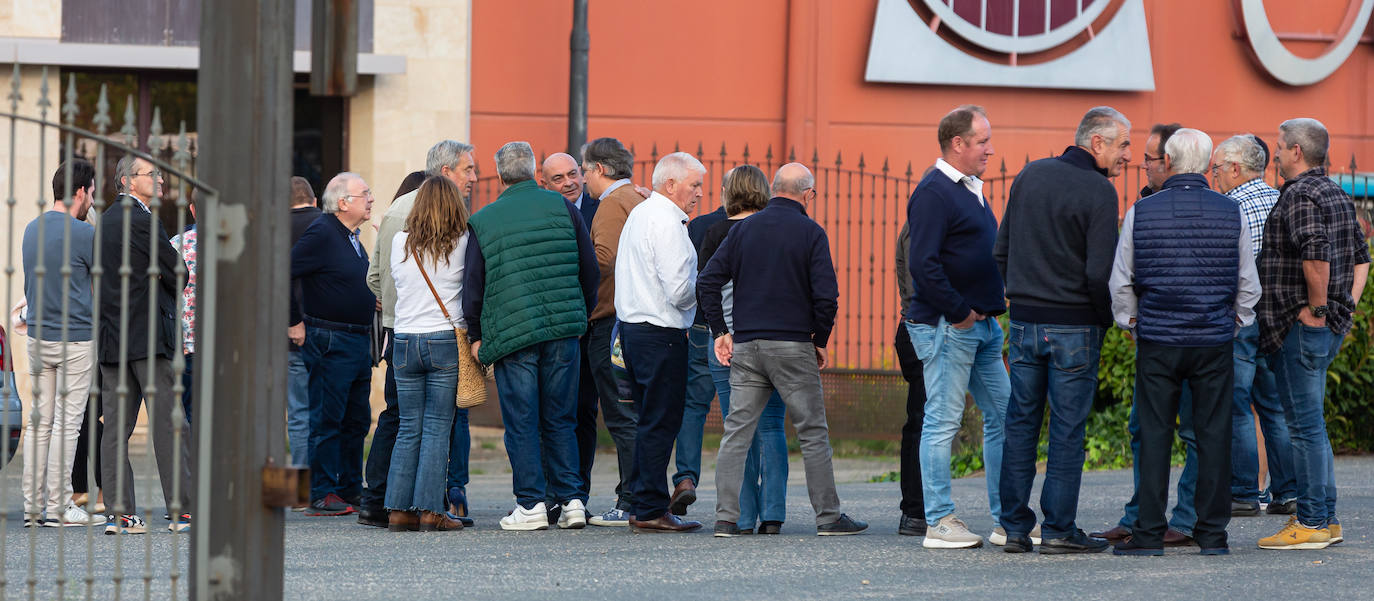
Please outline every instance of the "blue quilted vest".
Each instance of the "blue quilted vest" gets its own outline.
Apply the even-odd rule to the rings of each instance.
[[[1136,335],[1142,340],[1168,346],[1187,347],[1215,346],[1233,341],[1236,330],[1234,303],[1238,287],[1239,261],[1238,238],[1242,234],[1243,226],[1236,204],[1226,197],[1211,190],[1201,174],[1180,174],[1169,178],[1161,191],[1136,203],[1133,231],[1135,291],[1138,297],[1138,319]]]

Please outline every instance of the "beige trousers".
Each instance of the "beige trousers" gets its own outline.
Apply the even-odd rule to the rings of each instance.
[[[32,376],[39,389],[33,400],[30,414],[24,421],[23,464],[22,485],[26,515],[36,516],[46,510],[48,519],[60,519],[73,494],[70,474],[82,420],[85,416],[93,373],[93,347],[91,341],[66,343],[29,339],[28,354]]]

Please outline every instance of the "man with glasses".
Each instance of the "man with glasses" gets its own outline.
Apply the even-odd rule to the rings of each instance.
[[[377,298],[367,286],[368,257],[358,238],[360,226],[370,218],[374,197],[366,182],[357,173],[343,172],[333,178],[325,188],[322,200],[324,214],[309,226],[292,248],[291,272],[293,284],[299,280],[307,314],[292,299],[289,335],[292,342],[303,347],[303,359],[310,374],[309,384],[311,503],[305,515],[328,516],[351,514],[360,503],[362,483],[363,443],[370,422],[371,358],[370,335]]]
[[[149,424],[161,485],[169,513],[177,514],[168,529],[184,531],[190,527],[191,478],[188,423],[172,420],[173,404],[179,401],[173,391],[175,375],[171,365],[172,354],[181,352],[175,326],[178,304],[177,267],[185,267],[149,204],[162,199],[162,174],[148,161],[128,155],[119,161],[115,171],[120,194],[99,220],[100,264],[106,276],[101,280],[98,356],[101,371],[102,411],[106,425],[101,438],[101,470],[107,501],[113,499],[106,534],[140,534],[146,532],[146,522],[137,514],[132,473],[128,457],[128,443],[137,422],[140,398],[148,404]],[[156,319],[149,323],[149,287],[156,287]],[[155,386],[156,398],[146,399],[141,392]],[[183,429],[179,445],[174,446],[174,430]],[[148,275],[151,260],[156,261],[157,275]],[[150,234],[155,230],[155,242],[150,247]],[[179,510],[173,513],[174,500],[179,501]],[[174,453],[180,453],[179,465],[174,462]],[[154,350],[149,353],[150,337]]]
[[[1194,496],[1197,478],[1196,440],[1192,424],[1191,395],[1185,383],[1180,401],[1178,436],[1185,443],[1186,451],[1185,463],[1177,487],[1177,501],[1163,539],[1165,546],[1183,546],[1192,543],[1191,535],[1196,518]],[[1143,164],[1148,184],[1139,191],[1141,198],[1148,197],[1162,188],[1169,175],[1164,160],[1164,148],[1167,141],[1182,127],[1179,123],[1166,124],[1154,124],[1143,153]],[[1115,544],[1131,536],[1138,514],[1138,495],[1133,493],[1117,526],[1105,531],[1093,532],[1089,536],[1105,539]],[[1140,426],[1136,407],[1133,403],[1128,425],[1133,459],[1133,479],[1138,490],[1140,477],[1138,468],[1140,448]]]

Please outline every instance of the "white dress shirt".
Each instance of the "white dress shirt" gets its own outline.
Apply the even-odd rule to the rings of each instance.
[[[688,216],[667,197],[655,192],[630,212],[621,234],[615,268],[615,307],[617,318],[625,323],[648,323],[666,328],[687,329],[693,324],[696,308],[695,282],[697,275],[697,255],[686,228]]]
[[[413,257],[407,258],[404,245],[409,233],[402,231],[393,236],[390,257],[391,274],[396,290],[394,331],[398,333],[417,334],[449,331],[453,328],[466,329],[461,301],[465,259],[469,233],[465,232],[459,239],[446,263],[427,259],[424,266],[427,274],[444,303],[453,322],[446,320]]]
[[[1117,325],[1126,331],[1133,331],[1134,327],[1130,322],[1138,317],[1138,298],[1135,293],[1134,282],[1133,231],[1135,207],[1131,207],[1123,219],[1112,271],[1109,281],[1114,319]],[[1262,294],[1246,218],[1241,211],[1242,235],[1238,236],[1239,267],[1237,292],[1233,307],[1243,327],[1255,322],[1256,314],[1254,308]]]
[[[935,164],[935,168],[955,182],[963,184],[965,188],[975,195],[984,206],[987,205],[982,193],[984,182],[978,177],[964,174],[947,162],[942,158],[938,158]]]

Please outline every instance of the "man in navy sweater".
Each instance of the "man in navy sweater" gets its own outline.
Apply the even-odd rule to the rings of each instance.
[[[738,536],[739,500],[746,458],[761,412],[775,388],[779,392],[793,420],[800,443],[811,504],[815,512],[818,535],[857,534],[868,526],[841,513],[834,478],[820,373],[826,362],[825,347],[833,327],[837,309],[838,287],[825,231],[807,216],[804,204],[816,200],[815,179],[807,168],[796,162],[779,168],[772,184],[772,198],[766,208],[735,226],[697,279],[700,305],[715,336],[715,352],[720,364],[731,367],[731,409],[725,422],[716,470],[717,500],[716,537]],[[733,337],[725,323],[721,289],[727,281],[734,281]]]
[[[983,537],[972,533],[956,515],[950,494],[952,441],[959,429],[968,390],[983,414],[983,455],[991,514],[996,527],[1001,511],[999,494],[1004,418],[1011,389],[1002,357],[1003,334],[995,317],[1005,311],[1003,284],[993,253],[998,223],[982,193],[982,175],[993,152],[990,123],[982,106],[963,105],[948,113],[939,123],[937,135],[943,156],[913,192],[907,209],[911,236],[909,262],[915,293],[905,316],[910,337],[922,363],[927,400],[920,450],[927,532],[922,545],[928,548],[965,548],[981,546]]]
[[[1130,159],[1130,122],[1117,110],[1103,106],[1090,109],[1078,125],[1074,144],[1057,157],[1039,160],[1026,166],[1012,183],[994,254],[1004,278],[1010,303],[1011,395],[1008,408],[1000,487],[1004,551],[1015,553],[1029,552],[1040,530],[1028,504],[1036,471],[1037,448],[1047,403],[1050,407],[1048,463],[1039,505],[1044,515],[1042,554],[1099,552],[1108,548],[1105,539],[1087,537],[1075,524],[1084,455],[1085,424],[1096,395],[1099,354],[1104,334],[1112,319],[1108,285],[1117,237],[1117,191],[1108,178],[1118,176]]]
[[[370,331],[377,300],[366,284],[369,259],[358,238],[359,226],[369,219],[374,198],[366,182],[357,174],[346,172],[335,176],[326,186],[322,200],[324,213],[311,224],[292,248],[292,281],[299,281],[308,314],[304,314],[292,298],[290,341],[303,347],[303,359],[309,372],[311,503],[306,515],[342,515],[353,513],[360,500],[362,485],[363,443],[371,420],[369,400],[371,375]]]

